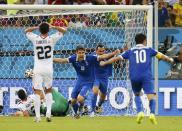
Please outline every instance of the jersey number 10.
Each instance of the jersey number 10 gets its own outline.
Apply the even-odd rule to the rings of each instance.
[[[38,59],[44,59],[51,58],[51,53],[50,55],[51,50],[51,46],[38,46],[36,47]]]
[[[134,51],[134,52],[136,56],[136,61],[137,65],[139,63],[145,63],[146,61],[146,51],[144,50],[138,50]]]

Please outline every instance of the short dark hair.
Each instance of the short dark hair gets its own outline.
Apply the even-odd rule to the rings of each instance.
[[[146,39],[146,35],[145,35],[141,33],[137,34],[136,33],[135,40],[136,44],[143,44],[143,43]]]
[[[96,51],[98,48],[104,48],[106,47],[102,44],[98,44],[96,47]]]
[[[20,89],[17,93],[18,97],[22,100],[26,100],[27,99],[27,95],[25,91],[22,89]]]
[[[40,34],[45,34],[49,32],[49,25],[48,24],[44,22],[45,23],[42,23],[39,27],[39,31],[42,33]]]
[[[76,51],[81,50],[85,50],[85,49],[82,45],[78,45],[76,48]]]

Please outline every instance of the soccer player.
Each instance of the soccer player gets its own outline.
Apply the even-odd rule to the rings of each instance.
[[[27,93],[22,89],[21,89],[17,92],[18,98],[21,100],[18,103],[18,111],[13,115],[17,116],[35,116],[35,112],[34,103],[35,95],[27,95]],[[52,105],[51,110],[53,116],[64,116],[68,114],[70,108],[69,107],[69,103],[65,97],[60,93],[54,89],[52,89],[52,91],[53,101],[54,101]],[[43,92],[41,95],[41,106],[40,110],[41,114],[46,114],[47,107],[45,105]]]
[[[137,118],[137,122],[139,125],[142,121],[144,117],[143,108],[142,102],[140,97],[141,93],[141,89],[143,89],[148,98],[149,102],[150,111],[151,113],[149,117],[150,121],[154,124],[158,124],[157,123],[154,113],[155,114],[156,101],[155,97],[156,95],[153,84],[152,83],[152,73],[151,69],[152,57],[155,56],[159,59],[162,60],[172,63],[173,63],[174,60],[151,48],[147,46],[146,36],[143,34],[137,34],[135,37],[136,46],[126,51],[120,55],[116,57],[112,58],[107,61],[101,61],[100,65],[103,66],[107,65],[120,60],[127,59],[129,60],[129,72],[132,88],[133,91],[135,95],[135,101],[137,109],[138,114]]]
[[[51,120],[51,113],[52,97],[51,90],[52,90],[53,70],[53,52],[54,46],[61,37],[63,37],[63,34],[67,31],[64,29],[65,28],[52,26],[47,23],[42,23],[37,27],[31,27],[25,30],[27,38],[33,43],[34,47],[34,67],[33,86],[35,93],[35,115],[36,113],[35,121],[38,122],[41,120],[40,117],[40,97],[42,86],[43,83],[46,88],[45,93],[46,94],[45,97],[47,107],[46,118],[47,122],[50,122]],[[56,29],[58,32],[49,36],[48,34],[50,29]],[[33,31],[37,29],[39,29],[40,35],[34,34]]]
[[[93,87],[94,77],[94,65],[97,60],[105,59],[106,58],[110,58],[116,54],[118,52],[116,51],[115,51],[111,53],[96,57],[96,56],[91,55],[87,55],[85,54],[86,52],[84,47],[80,45],[76,47],[76,54],[71,56],[68,58],[54,58],[54,62],[63,63],[72,63],[73,66],[76,71],[77,75],[77,81],[71,95],[72,100],[71,101],[72,106],[75,114],[75,118],[79,118],[78,109],[79,107],[80,109],[83,107],[85,98],[89,90]],[[79,106],[78,104],[79,102]]]
[[[92,110],[90,116],[93,117],[94,117],[95,112],[100,113],[102,109],[101,108],[102,105],[106,97],[107,92],[108,80],[109,76],[113,75],[112,74],[112,64],[104,66],[100,66],[100,62],[98,61],[96,61],[94,67],[95,77],[94,84],[92,89],[93,93],[92,95],[93,95],[91,99],[91,104]],[[96,48],[96,52],[95,50],[96,56],[104,55],[106,52],[105,53],[105,49],[104,45],[100,44],[98,44]],[[98,104],[98,106],[96,106],[97,98],[99,92],[100,98]]]

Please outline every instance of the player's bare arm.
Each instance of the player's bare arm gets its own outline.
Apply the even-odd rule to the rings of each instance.
[[[114,57],[106,61],[102,61],[100,62],[100,66],[103,66],[111,64],[120,60],[123,60],[123,58],[119,56],[115,57]]]
[[[163,60],[170,63],[174,63],[174,62],[173,58],[171,58],[159,52],[158,52],[156,56],[156,58],[160,59],[158,60]]]
[[[32,27],[25,29],[25,33],[31,32],[38,29],[39,27],[37,25],[36,27]]]
[[[114,56],[119,54],[120,52],[120,50],[118,49],[114,51],[114,52],[106,54],[100,55],[98,58],[99,61],[104,59],[108,59],[114,57]]]
[[[68,58],[55,58],[54,57],[53,62],[58,63],[69,63],[69,62]]]
[[[67,30],[65,28],[57,26],[53,26],[50,24],[49,23],[49,27],[58,31],[62,33],[63,35]]]

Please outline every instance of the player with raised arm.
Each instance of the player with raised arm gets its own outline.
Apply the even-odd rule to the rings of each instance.
[[[102,111],[101,107],[103,103],[105,100],[107,92],[108,80],[108,79],[112,74],[112,64],[104,66],[100,66],[100,62],[98,61],[96,62],[95,63],[94,67],[95,77],[94,84],[92,90],[93,92],[91,100],[91,104],[92,110],[90,116],[90,117],[94,117],[95,113],[96,111],[96,113],[100,113]],[[94,55],[98,56],[106,54],[106,53],[104,45],[100,44],[98,44],[95,51],[96,54]],[[99,92],[100,98],[98,104],[98,106],[96,106],[97,98]],[[119,51],[118,49],[118,53],[120,53]]]
[[[143,108],[142,102],[140,97],[141,93],[141,89],[143,89],[145,94],[147,95],[149,101],[150,113],[151,113],[149,117],[150,121],[154,124],[158,124],[157,123],[155,116],[156,99],[155,97],[156,95],[154,87],[152,83],[152,73],[151,69],[152,61],[152,57],[155,56],[159,59],[162,60],[172,63],[174,62],[174,60],[163,54],[147,46],[146,36],[145,35],[140,33],[141,34],[137,34],[135,37],[136,46],[126,51],[120,55],[116,57],[112,58],[107,61],[101,61],[99,65],[104,66],[120,60],[127,59],[129,60],[129,72],[132,88],[133,91],[135,95],[135,101],[137,109],[138,114],[137,117],[137,122],[139,125],[142,121],[144,117]]]
[[[77,75],[77,80],[74,88],[71,95],[72,100],[71,101],[72,106],[75,114],[75,118],[79,118],[78,109],[78,108],[82,108],[84,104],[84,101],[88,91],[92,89],[94,80],[94,65],[96,61],[102,59],[109,58],[115,55],[117,53],[115,52],[103,55],[98,57],[93,55],[87,55],[85,54],[86,52],[84,47],[80,45],[76,47],[76,54],[71,56],[68,58],[54,58],[54,62],[63,63],[72,63],[73,66],[76,71]]]
[[[67,31],[64,29],[65,28],[52,26],[47,23],[42,23],[37,27],[31,27],[25,30],[26,35],[29,40],[33,43],[34,47],[34,67],[33,72],[34,70],[33,82],[33,86],[35,94],[35,115],[36,113],[35,121],[38,122],[41,120],[40,117],[40,97],[42,86],[43,83],[46,88],[45,93],[46,106],[47,106],[46,118],[47,122],[50,122],[51,120],[51,114],[52,96],[51,91],[52,91],[53,71],[53,54],[54,46],[61,37],[63,37],[63,34]],[[56,29],[58,32],[54,34],[50,35],[48,34],[50,29]],[[40,35],[34,34],[33,31],[37,29],[39,29]]]

